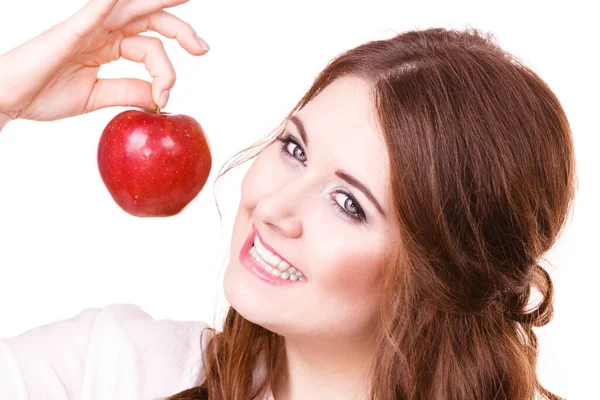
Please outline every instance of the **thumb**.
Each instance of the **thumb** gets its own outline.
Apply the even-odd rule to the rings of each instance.
[[[116,79],[97,79],[85,108],[84,113],[88,113],[103,108],[115,106],[122,106],[137,107],[154,110],[156,106],[153,100],[151,83],[144,80],[133,78],[118,78]]]
[[[75,34],[78,38],[83,39],[102,23],[110,14],[119,0],[89,0],[85,6],[79,10],[66,21],[65,22],[69,29],[69,34]]]

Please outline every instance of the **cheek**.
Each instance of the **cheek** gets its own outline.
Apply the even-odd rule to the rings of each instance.
[[[246,205],[250,206],[257,203],[261,198],[279,189],[283,184],[291,179],[290,173],[281,162],[278,158],[276,144],[272,144],[261,152],[255,159],[243,178],[241,185],[241,192],[242,200]]]
[[[329,260],[322,264],[332,266],[326,271],[327,279],[324,280],[327,284],[337,288],[350,290],[359,289],[370,288],[381,282],[383,266],[380,257],[376,255],[361,253],[352,253],[344,255],[329,255]]]
[[[376,250],[370,252],[366,250],[360,251],[356,247],[353,251],[328,252],[321,260],[316,260],[310,265],[323,265],[322,273],[315,277],[318,281],[319,288],[323,297],[333,300],[338,308],[347,310],[352,314],[365,314],[369,318],[377,309],[380,297],[380,291],[383,281],[384,262]]]

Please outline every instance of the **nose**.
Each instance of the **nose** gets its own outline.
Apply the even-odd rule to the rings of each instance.
[[[280,234],[290,238],[298,238],[302,233],[301,212],[301,199],[303,199],[302,192],[306,190],[306,187],[299,184],[300,179],[294,179],[286,184],[275,189],[271,195],[265,196],[257,203],[254,212],[257,226],[263,224]]]

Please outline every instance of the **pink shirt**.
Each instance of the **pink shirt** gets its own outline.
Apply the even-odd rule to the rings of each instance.
[[[113,304],[104,308],[88,308],[73,317],[29,330],[13,338],[0,340],[0,399],[23,400],[85,400],[130,399],[159,400],[199,384],[203,381],[205,374],[202,364],[201,354],[208,342],[210,331],[202,331],[209,326],[205,322],[192,321],[155,320],[135,304]],[[274,400],[270,392],[266,400]]]

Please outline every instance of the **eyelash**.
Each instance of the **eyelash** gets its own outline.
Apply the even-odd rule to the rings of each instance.
[[[353,222],[358,223],[366,221],[366,217],[364,212],[357,201],[351,194],[341,190],[336,190],[330,198],[330,202],[336,207],[338,212],[343,216],[350,219]],[[288,144],[293,143],[304,152],[305,152],[301,145],[300,145],[295,138],[288,134],[282,134],[276,138],[281,142],[280,149],[284,156],[295,161],[300,161],[287,151]],[[335,199],[335,194],[344,194],[351,200],[357,209],[357,214],[352,214],[339,205]]]

